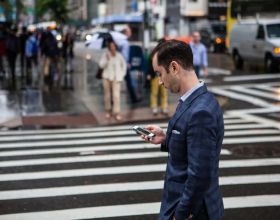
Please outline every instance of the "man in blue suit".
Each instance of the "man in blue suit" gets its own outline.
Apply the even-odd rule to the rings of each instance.
[[[175,113],[169,122],[166,134],[161,128],[155,125],[150,125],[145,128],[157,135],[153,139],[149,140],[144,135],[142,138],[154,144],[161,144],[161,150],[168,152],[168,158],[162,199],[159,220],[183,220],[187,219],[198,220],[221,220],[224,211],[223,202],[219,186],[219,159],[224,133],[224,127],[222,110],[214,96],[208,92],[204,82],[199,82],[193,67],[193,56],[190,46],[182,42],[173,40],[163,42],[156,46],[152,53],[152,59],[154,71],[159,75],[159,83],[162,84],[173,93],[179,93],[181,97]]]

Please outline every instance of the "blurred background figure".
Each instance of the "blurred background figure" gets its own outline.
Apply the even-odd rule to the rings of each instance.
[[[103,54],[99,63],[99,66],[104,69],[102,76],[103,80],[104,98],[104,102],[106,114],[106,118],[108,119],[114,116],[117,121],[123,120],[120,114],[121,109],[120,102],[121,84],[125,76],[127,69],[126,61],[121,54],[117,51],[117,47],[114,41],[108,42],[108,50]]]
[[[127,87],[130,97],[132,103],[135,103],[140,101],[136,93],[136,89],[133,84],[133,81],[130,70],[131,69],[131,65],[129,61],[130,55],[130,47],[129,38],[133,35],[129,26],[126,26],[122,31],[123,34],[127,36],[127,39],[122,41],[123,42],[118,42],[118,45],[122,55],[123,55],[127,63],[127,72],[125,76],[126,83]]]
[[[3,61],[4,63],[4,58],[6,54],[6,47],[5,42],[6,36],[4,35],[6,35],[4,26],[0,24],[0,80],[4,80],[5,76],[5,70],[4,65]]]
[[[190,44],[193,54],[193,59],[194,69],[197,76],[197,77],[201,77],[200,76],[201,70],[203,75],[205,78],[208,74],[208,60],[206,47],[199,41],[201,41],[201,37],[199,32],[193,32],[192,35],[192,42],[190,42]]]
[[[27,29],[24,25],[21,29],[21,32],[19,36],[19,47],[20,61],[21,79],[22,83],[24,80],[25,74],[27,74],[27,68],[26,63],[27,65],[26,50],[26,43],[28,36]]]
[[[70,30],[69,29],[63,37],[62,44],[62,54],[64,62],[63,87],[65,89],[73,89],[73,68],[74,50],[74,43],[75,39],[74,34],[70,32]]]
[[[150,106],[154,115],[156,115],[161,111],[163,114],[168,115],[168,92],[164,87],[163,85],[159,83],[159,78],[154,71],[152,66],[152,62],[151,57],[149,57],[148,64],[147,75],[147,79],[150,80],[151,91],[150,92]],[[158,104],[160,98],[160,110]]]
[[[59,49],[57,43],[57,41],[55,37],[50,30],[48,30],[43,39],[41,48],[44,53],[45,57],[44,68],[44,79],[45,83],[52,87],[54,83],[58,83],[59,81],[60,68],[59,67]]]
[[[26,61],[26,82],[28,86],[35,86],[35,81],[37,81],[37,86],[39,82],[38,60],[39,43],[35,32],[28,32],[28,37],[26,41],[25,51]]]
[[[140,46],[136,45],[130,45],[129,51],[129,62],[130,66],[129,73],[128,72],[130,78],[130,82],[132,86],[133,92],[132,92],[136,99],[132,99],[132,103],[138,102],[142,100],[144,91],[143,90],[145,82],[145,78],[144,73],[145,72],[146,60],[144,59],[144,55],[143,50]]]
[[[14,26],[12,26],[8,31],[6,41],[6,53],[9,66],[9,72],[12,78],[12,81],[9,88],[16,89],[16,75],[15,71],[16,65],[16,61],[19,50],[19,40],[16,34],[17,32],[17,28]]]

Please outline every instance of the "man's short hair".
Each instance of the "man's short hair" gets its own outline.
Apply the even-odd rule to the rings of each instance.
[[[175,40],[166,40],[158,43],[158,45],[153,49],[152,54],[151,54],[153,58],[156,53],[157,53],[158,66],[163,66],[168,73],[168,69],[171,62],[174,61],[178,62],[185,70],[188,70],[193,69],[193,54],[191,49],[189,45],[181,41]]]

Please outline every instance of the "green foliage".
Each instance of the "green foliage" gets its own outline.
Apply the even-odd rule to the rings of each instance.
[[[69,10],[67,9],[67,5],[68,1],[66,0],[37,0],[36,3],[36,13],[38,17],[42,17],[47,13],[49,13],[51,18],[51,20],[53,20],[57,21],[61,23],[65,23],[68,19],[68,14]]]
[[[0,1],[0,8],[1,6],[4,10],[4,16],[5,16],[7,21],[11,21],[12,18],[11,18],[13,11],[13,6],[14,6],[11,1],[5,0],[4,1]],[[19,14],[24,13],[24,6],[22,2],[22,0],[16,0],[16,10],[17,8],[16,14],[17,20]]]
[[[11,19],[12,7],[11,3],[8,1],[0,1],[0,7],[4,9],[4,15],[6,19],[6,20],[10,20]]]

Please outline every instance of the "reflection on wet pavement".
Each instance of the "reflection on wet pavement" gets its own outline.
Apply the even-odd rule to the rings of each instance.
[[[12,120],[18,119],[21,115],[20,112],[20,108],[17,95],[15,93],[11,93],[6,91],[0,91],[0,128],[4,123],[8,123]]]
[[[76,57],[74,63],[75,71],[71,74],[64,73],[61,77],[60,86],[51,88],[50,87],[42,86],[38,88],[27,87],[26,85],[21,85],[20,75],[17,76],[17,82],[18,88],[16,91],[6,90],[1,90],[0,100],[1,106],[1,123],[7,122],[9,120],[23,117],[23,122],[27,123],[36,124],[36,122],[41,125],[50,124],[58,126],[59,122],[62,124],[66,124],[72,121],[75,125],[79,120],[84,124],[100,124],[104,123],[103,111],[104,113],[103,98],[102,81],[95,78],[95,75],[98,65],[95,60],[89,60],[82,57]],[[127,96],[125,83],[122,84],[121,103],[122,109],[138,108],[140,106],[149,106],[149,98],[144,99],[141,103],[132,106]],[[5,85],[0,85],[0,89],[6,89]],[[135,117],[134,113],[127,114],[132,117]],[[147,98],[149,95],[149,91],[145,91],[145,95],[147,92]],[[48,118],[47,116],[52,116],[52,118]],[[140,115],[138,111],[136,115]],[[66,117],[68,116],[73,118]]]

